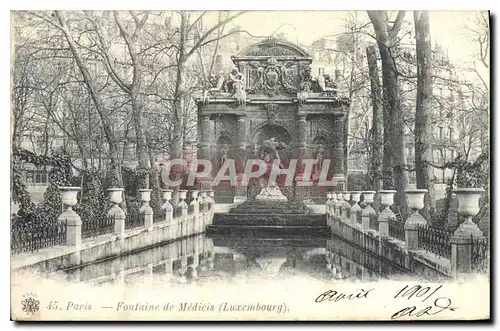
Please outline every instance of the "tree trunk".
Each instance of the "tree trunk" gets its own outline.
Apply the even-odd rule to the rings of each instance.
[[[384,128],[384,143],[384,151],[388,149],[392,151],[393,174],[394,182],[393,188],[398,192],[395,195],[395,204],[400,207],[402,213],[406,215],[406,201],[404,192],[406,188],[407,182],[404,170],[405,163],[404,142],[404,129],[403,114],[401,108],[399,82],[395,59],[397,36],[404,17],[404,12],[399,12],[395,23],[392,28],[388,28],[388,17],[386,11],[367,11],[373,25],[379,49],[381,55],[383,79],[383,94],[385,107]],[[386,144],[389,140],[385,138],[390,138],[390,147]],[[384,162],[387,156],[384,152],[384,158]],[[388,183],[384,182],[385,189]],[[386,131],[389,129],[390,133]]]
[[[433,182],[434,172],[432,166],[427,162],[431,162],[433,157],[431,141],[432,133],[432,50],[429,21],[429,15],[427,11],[414,11],[414,16],[416,39],[417,79],[417,94],[415,118],[415,160],[416,182],[418,189],[427,189],[429,193],[425,196],[425,206],[421,213],[428,221],[435,209],[435,195]]]
[[[371,188],[377,191],[381,189],[381,182],[382,176],[381,161],[383,158],[382,150],[383,140],[383,108],[379,72],[377,64],[377,58],[375,46],[369,46],[366,50],[369,74],[371,86],[372,114],[373,120],[372,119],[371,138],[371,145],[370,176],[372,179]]]

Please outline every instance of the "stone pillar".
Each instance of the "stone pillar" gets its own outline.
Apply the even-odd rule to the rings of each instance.
[[[115,233],[120,237],[124,235],[125,229],[125,220],[126,216],[124,211],[118,206],[122,201],[122,196],[124,189],[122,188],[111,188],[107,190],[110,192],[110,200],[113,204],[112,208],[108,212],[108,217],[113,217],[115,224]]]
[[[236,127],[237,131],[236,140],[235,160],[237,176],[237,185],[235,189],[234,203],[240,203],[247,200],[247,186],[242,186],[241,184],[245,167],[246,159],[246,141],[247,139],[246,134],[247,130],[246,115],[237,115],[236,119],[237,121]]]
[[[394,202],[394,194],[397,192],[394,190],[382,190],[378,191],[380,199],[381,205],[386,208],[379,214],[378,221],[379,228],[378,228],[380,236],[389,236],[389,219],[394,218],[395,214],[390,210],[390,206],[392,206]]]
[[[207,197],[207,193],[208,192],[205,191],[201,192],[201,201],[203,213],[203,219],[202,224],[204,229],[208,223],[208,219],[207,214],[208,214]]]
[[[193,214],[196,215],[199,213],[199,206],[197,198],[198,198],[199,191],[197,190],[192,190],[191,192],[191,196],[193,200],[190,203],[190,208]]]
[[[365,206],[362,210],[362,228],[365,229],[369,229],[370,227],[370,220],[372,216],[377,214],[372,206],[372,205],[374,201],[374,196],[376,192],[374,191],[363,191],[362,193],[364,198]]]
[[[149,230],[151,230],[153,225],[153,210],[149,203],[151,198],[151,194],[152,190],[150,189],[140,189],[139,191],[141,196],[141,200],[143,204],[140,209],[140,213],[144,215],[145,224],[145,228]]]
[[[199,155],[198,154],[198,158],[211,160],[211,147],[213,136],[214,135],[212,122],[209,115],[201,115],[201,123],[200,127],[201,131]]]
[[[187,190],[179,190],[179,197],[180,201],[177,208],[181,210],[181,218],[186,218],[188,214],[188,206],[185,200],[187,197]]]
[[[424,189],[410,189],[405,191],[407,200],[408,208],[413,212],[405,222],[404,226],[405,232],[405,238],[406,246],[408,250],[419,250],[418,231],[418,227],[427,225],[427,221],[424,217],[420,215],[419,211],[424,208],[424,198],[428,190]]]
[[[213,208],[213,207],[215,204],[215,194],[214,190],[210,189],[212,190],[208,190],[207,203],[207,211],[208,211],[212,212]]]
[[[171,222],[173,217],[173,208],[170,202],[172,198],[172,190],[170,189],[165,189],[161,191],[164,193],[163,194],[163,198],[165,201],[161,207],[165,212],[165,221],[167,222]]]
[[[344,177],[344,147],[343,149],[344,143],[344,124],[343,117],[336,117],[333,124],[335,133],[334,138],[334,142],[332,164],[333,162],[333,171],[334,177]]]
[[[359,204],[361,193],[362,192],[356,191],[353,192],[351,192],[353,202],[354,202],[350,209],[350,219],[352,224],[357,224],[361,212],[361,208]]]
[[[81,231],[82,226],[82,222],[80,216],[72,209],[78,202],[77,198],[77,194],[82,189],[79,187],[59,187],[62,194],[62,200],[63,204],[67,206],[67,209],[59,216],[58,221],[61,223],[66,223],[66,245],[71,246],[80,247],[81,245],[82,235]]]
[[[343,202],[341,208],[341,220],[345,221],[346,223],[350,223],[350,217],[349,213],[351,206],[348,201],[349,201],[351,193],[347,191],[344,191],[343,194]]]
[[[465,218],[464,222],[457,228],[450,240],[452,251],[451,258],[452,272],[456,277],[465,276],[473,272],[473,250],[471,246],[474,241],[485,240],[482,232],[472,220],[472,217],[476,215],[480,210],[479,205],[479,199],[485,190],[481,188],[458,188],[453,191],[456,195],[458,199],[458,213]]]

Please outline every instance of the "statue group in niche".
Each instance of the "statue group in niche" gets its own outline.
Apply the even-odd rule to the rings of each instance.
[[[328,74],[323,74],[318,76],[318,78],[313,78],[311,75],[311,66],[308,64],[301,64],[300,74],[301,80],[300,85],[300,89],[298,95],[299,102],[304,103],[311,93],[318,93],[323,96],[336,96],[338,92],[338,83],[340,79],[340,70],[335,70],[335,80]]]

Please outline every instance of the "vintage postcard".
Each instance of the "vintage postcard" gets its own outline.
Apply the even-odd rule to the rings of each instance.
[[[195,11],[147,10],[93,11],[11,11],[11,208],[10,213],[11,319],[17,321],[199,321],[369,321],[490,320],[490,13],[486,11]]]

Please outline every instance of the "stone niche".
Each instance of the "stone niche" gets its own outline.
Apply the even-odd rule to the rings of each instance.
[[[236,160],[238,174],[242,172],[247,158],[263,158],[262,149],[268,140],[274,141],[281,147],[276,151],[280,160],[285,166],[291,158],[299,159],[295,181],[299,181],[301,177],[300,159],[309,158],[317,159],[321,164],[324,159],[330,160],[328,179],[334,179],[335,186],[321,187],[316,185],[321,168],[314,167],[312,180],[315,184],[311,187],[296,187],[282,188],[282,192],[289,197],[310,198],[324,196],[325,192],[337,188],[342,189],[345,184],[344,156],[345,150],[344,128],[349,100],[341,95],[333,80],[326,74],[316,78],[311,77],[311,69],[312,57],[300,47],[289,42],[270,38],[264,41],[251,45],[232,58],[234,66],[229,73],[218,73],[210,78],[205,92],[197,98],[198,111],[199,157],[212,160],[214,175],[227,158],[231,158]],[[236,196],[246,189],[231,189]],[[228,191],[227,187],[216,188],[216,192]]]

